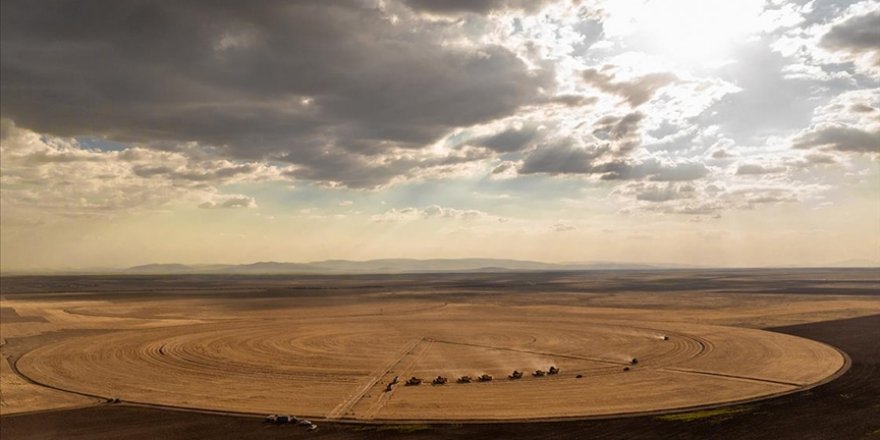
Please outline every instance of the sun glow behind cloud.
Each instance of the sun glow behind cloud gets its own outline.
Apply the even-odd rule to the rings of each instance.
[[[735,45],[753,37],[765,28],[764,12],[765,0],[614,0],[604,5],[606,11],[605,32],[609,37],[623,40],[628,48],[655,54],[684,66],[711,67],[730,60],[730,51]]]

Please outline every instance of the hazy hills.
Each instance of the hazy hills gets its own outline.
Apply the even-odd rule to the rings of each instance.
[[[484,258],[442,259],[414,259],[398,258],[360,261],[346,260],[328,260],[303,263],[277,262],[260,262],[245,264],[148,264],[125,268],[71,268],[36,271],[2,271],[3,276],[26,275],[122,274],[142,275],[209,274],[250,274],[255,275],[278,274],[370,274],[464,272],[547,271],[626,270],[705,269],[714,267],[671,263],[583,262],[550,263],[524,260]],[[880,268],[880,262],[872,260],[858,260],[854,259],[812,266],[800,265],[789,265],[754,267],[767,269],[776,268],[784,269],[835,268]]]
[[[620,263],[565,263],[557,264],[523,260],[472,258],[468,259],[382,259],[362,261],[340,260],[330,260],[306,263],[260,262],[250,264],[226,265],[151,264],[132,267],[124,270],[125,273],[140,274],[309,274],[356,273],[409,273],[428,272],[553,271],[633,269],[651,269],[685,267],[680,265],[655,265]]]

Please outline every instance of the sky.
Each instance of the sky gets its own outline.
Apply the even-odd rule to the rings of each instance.
[[[880,1],[779,0],[526,0],[156,1],[3,0],[0,6],[0,271],[122,267],[151,263],[237,263],[339,259],[496,257],[558,262],[604,261],[739,266],[823,265],[852,260],[880,262]]]

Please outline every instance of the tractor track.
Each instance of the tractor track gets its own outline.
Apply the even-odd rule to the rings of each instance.
[[[371,375],[369,381],[356,390],[355,394],[328,413],[326,419],[338,419],[343,417],[350,412],[367,393],[371,389],[384,377],[390,372],[404,359],[422,345],[426,338],[422,337],[409,344],[402,350],[402,354],[395,357],[378,372]]]
[[[405,381],[406,377],[413,367],[424,355],[428,350],[434,341],[426,338],[421,338],[419,344],[408,353],[399,359],[396,365],[401,363],[410,354],[414,354],[403,368],[401,368],[399,376],[402,376],[402,380]],[[365,415],[362,419],[371,420],[378,414],[391,398],[397,387],[402,385],[398,384],[389,391],[380,393],[379,397],[368,409]]]

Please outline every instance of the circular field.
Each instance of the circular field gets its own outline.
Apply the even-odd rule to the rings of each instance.
[[[541,419],[600,416],[670,410],[741,401],[792,392],[819,383],[842,369],[846,361],[836,349],[810,340],[760,330],[668,322],[600,320],[562,312],[540,313],[511,310],[489,315],[483,310],[458,307],[397,315],[227,320],[215,323],[123,331],[66,340],[28,352],[16,364],[20,372],[36,382],[66,390],[148,404],[255,413],[288,413],[317,418],[386,421],[440,420],[445,421]],[[494,381],[456,383],[456,377],[493,375]],[[560,368],[559,374],[534,377],[531,372],[548,369],[551,365]],[[426,380],[420,386],[404,386],[403,380],[415,376]],[[513,369],[526,372],[522,380],[507,379]],[[446,385],[431,385],[437,375],[450,379]],[[397,375],[402,383],[385,390]]]

